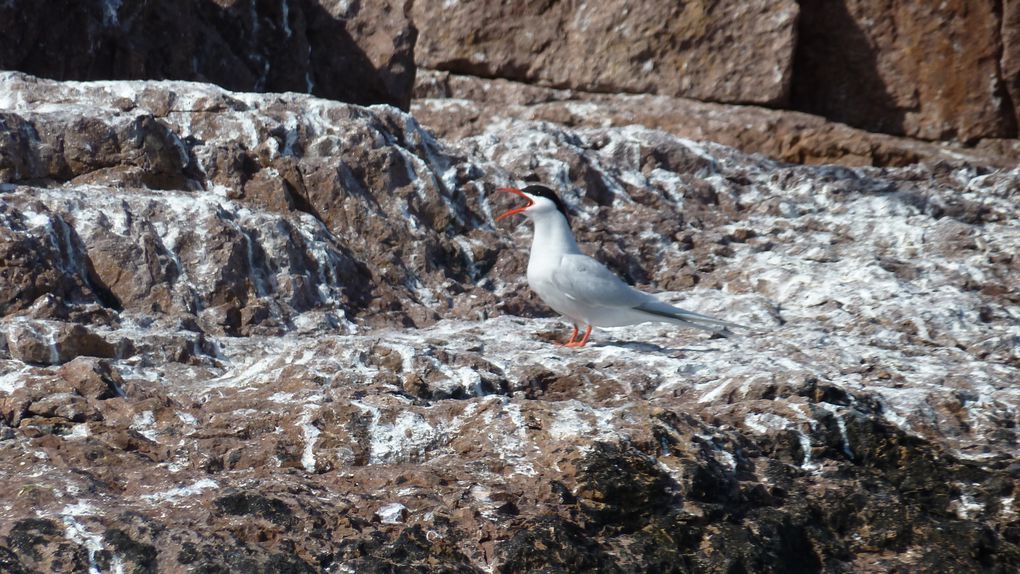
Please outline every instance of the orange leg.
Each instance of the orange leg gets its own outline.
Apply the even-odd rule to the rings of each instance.
[[[585,346],[589,339],[592,330],[592,326],[588,325],[583,336],[580,341],[574,341],[572,337],[571,341],[564,345],[570,347],[581,347]],[[575,336],[576,334],[576,327],[575,329]]]
[[[577,326],[574,325],[572,333],[568,342],[564,344],[559,344],[562,346],[572,346],[575,342],[575,340],[579,331]]]

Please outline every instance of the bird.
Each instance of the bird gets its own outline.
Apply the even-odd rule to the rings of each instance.
[[[512,208],[498,216],[495,222],[521,213],[533,222],[534,231],[527,270],[527,280],[530,287],[546,305],[572,322],[573,331],[565,347],[583,347],[588,343],[593,327],[617,327],[652,322],[662,322],[701,329],[725,336],[733,335],[732,329],[747,329],[741,325],[679,308],[661,301],[651,294],[641,291],[626,283],[600,262],[581,251],[574,237],[565,204],[551,188],[538,184],[532,184],[520,189],[512,187],[498,188],[497,191],[514,194],[527,201],[525,205]],[[577,338],[583,327],[583,336]]]

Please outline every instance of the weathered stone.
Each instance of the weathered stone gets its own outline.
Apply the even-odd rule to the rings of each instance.
[[[414,2],[413,15],[421,34],[414,56],[420,67],[491,78],[503,78],[548,86],[598,92],[652,93],[721,102],[784,105],[788,99],[796,37],[798,6],[792,1],[688,3],[636,2],[617,1],[592,3],[518,1],[510,2],[484,1],[438,6],[428,2]]]
[[[498,121],[514,118],[547,121],[578,127],[622,127],[635,124],[663,130],[679,137],[716,142],[737,148],[747,153],[760,153],[778,160],[801,164],[836,164],[850,166],[903,166],[921,162],[966,163],[1006,167],[1015,165],[1018,152],[1011,143],[1016,140],[984,140],[974,147],[933,143],[869,132],[805,113],[748,106],[736,106],[663,96],[619,94],[594,94],[544,88],[515,82],[483,79],[420,69],[413,112],[420,122],[442,138],[458,139],[481,134]]]
[[[111,365],[110,361],[91,357],[78,357],[62,365],[59,371],[60,375],[72,385],[76,393],[89,399],[96,400],[104,400],[121,395],[124,381],[118,369]]]
[[[100,420],[101,416],[88,402],[84,397],[73,393],[59,393],[46,396],[32,402],[28,407],[28,416],[51,417],[63,419],[70,422],[79,423],[91,420]]]
[[[84,118],[97,133],[139,114],[155,118],[186,147],[199,187],[155,190],[140,176],[128,185],[27,180],[3,187],[3,228],[50,251],[42,260],[81,280],[80,290],[51,288],[2,318],[0,354],[0,569],[16,571],[517,572],[1015,571],[1020,567],[1015,498],[1020,489],[1016,380],[1020,371],[1017,294],[1020,171],[953,161],[886,168],[791,165],[635,125],[601,128],[574,107],[577,126],[504,118],[462,138],[433,139],[413,118],[388,107],[362,108],[295,95],[260,96],[180,83],[63,84],[3,75],[31,104],[0,93],[17,115],[58,129]],[[518,200],[493,188],[534,179],[553,185],[568,208],[580,247],[647,291],[684,285],[684,292],[658,294],[677,305],[752,326],[743,338],[719,338],[655,323],[595,332],[585,349],[557,347],[570,331],[525,286],[530,226],[521,219],[493,219]],[[25,363],[28,354],[47,355],[62,333],[109,342],[116,357],[75,359],[58,367]],[[9,165],[56,156],[30,137]],[[524,101],[564,104],[552,90],[514,91]],[[65,337],[62,343],[79,354],[87,347]]]
[[[86,571],[89,567],[89,557],[85,546],[71,541],[64,537],[64,526],[56,521],[49,519],[26,518],[15,523],[3,539],[5,543],[2,548],[8,562],[15,565],[11,572],[22,572],[69,571]]]
[[[84,2],[60,2],[43,5],[26,1],[9,2],[0,7],[1,34],[8,40],[0,50],[0,68],[64,80],[143,79],[168,79],[212,82],[237,91],[310,92],[322,97],[363,104],[387,103],[407,108],[414,76],[413,51],[416,35],[403,0],[353,4],[334,0],[301,0],[275,3],[234,0],[188,0],[169,5],[130,0],[114,3],[91,0]]]
[[[1002,48],[1001,71],[1008,98],[1014,114],[1014,125],[1020,126],[1020,1],[1014,0],[1004,0],[1001,4],[1001,36]],[[1020,157],[1020,150],[1016,150],[1016,157]]]
[[[83,260],[82,249],[76,235],[63,219],[50,213],[40,204],[30,203],[26,209],[18,210],[4,200],[0,205],[0,278],[0,315],[27,309],[42,298],[45,304],[47,295],[52,295],[56,301],[91,302],[97,300],[89,283],[88,270],[81,264]]]
[[[802,1],[794,82],[792,107],[869,130],[930,140],[951,140],[970,142],[982,138],[1017,137],[1017,122],[1006,90],[1015,76],[1008,68],[1000,72],[1000,56],[1009,64],[1010,58],[1003,53],[1003,39],[1011,43],[1008,21],[1003,22],[998,2],[959,0],[937,3],[899,3],[886,0],[852,0],[844,2]]]
[[[96,334],[81,324],[44,321],[16,321],[7,325],[6,333],[7,345],[13,358],[27,363],[47,365],[63,364],[76,357],[85,356],[110,358],[116,356],[116,349],[101,336]]]

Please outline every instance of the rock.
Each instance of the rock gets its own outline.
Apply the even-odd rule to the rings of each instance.
[[[390,572],[395,570],[416,571],[437,571],[455,574],[471,574],[481,571],[476,567],[472,566],[469,561],[455,546],[452,540],[429,538],[429,534],[417,525],[404,530],[392,541],[370,540],[351,545],[355,551],[345,551],[342,562],[359,572],[376,573]]]
[[[647,1],[637,3],[618,1],[593,4],[494,1],[451,4],[440,10],[426,2],[414,3],[413,18],[421,33],[414,57],[419,67],[490,78],[500,78],[553,87],[596,92],[649,93],[731,103],[751,103],[782,106],[788,101],[794,51],[797,35],[798,4],[785,0],[751,3],[728,1],[703,4],[674,5]]]
[[[70,422],[79,423],[91,420],[101,420],[101,416],[95,409],[90,406],[85,398],[79,395],[70,393],[59,393],[49,395],[31,403],[28,408],[27,416],[49,417],[63,419]]]
[[[1017,138],[1018,66],[1015,3],[963,2],[904,7],[862,0],[847,3],[793,2],[746,3],[718,2],[712,5],[591,4],[524,2],[459,3],[438,11],[426,3],[417,3],[413,14],[422,32],[415,58],[421,68],[489,79],[500,79],[583,92],[645,94],[691,98],[704,103],[753,104],[806,112],[868,131],[925,140],[972,144],[981,139]],[[841,144],[847,133],[824,137],[830,147],[853,149],[855,154],[868,153],[869,141]],[[735,131],[744,121],[716,120]],[[822,141],[806,145],[824,150]],[[455,110],[462,103],[447,102]]]
[[[9,324],[6,329],[7,345],[13,358],[27,363],[49,365],[63,364],[76,357],[86,356],[112,358],[117,355],[115,348],[102,337],[92,332],[81,324],[43,321],[16,321]]]
[[[94,283],[86,266],[81,265],[83,248],[75,233],[62,218],[55,216],[36,202],[29,203],[27,209],[19,210],[5,201],[0,206],[0,274],[4,279],[0,286],[0,314],[4,315],[26,309],[48,295],[52,295],[55,301],[93,302],[98,299]]]
[[[456,139],[483,134],[492,125],[502,120],[515,118],[548,121],[576,127],[620,127],[637,124],[662,130],[683,138],[713,141],[737,148],[747,153],[759,153],[781,161],[802,164],[836,164],[850,166],[903,166],[921,162],[946,162],[1008,167],[1014,165],[1017,152],[1004,140],[984,140],[974,147],[933,143],[869,132],[805,113],[748,106],[737,106],[664,96],[620,94],[595,94],[545,88],[502,80],[491,80],[420,69],[412,111],[418,120],[440,137]]]
[[[1020,554],[1014,498],[1019,490],[1016,379],[1020,378],[1017,329],[1020,171],[957,158],[898,167],[798,166],[637,125],[603,127],[575,106],[576,126],[503,117],[462,137],[433,138],[414,118],[388,106],[364,108],[297,95],[239,94],[204,85],[167,82],[58,83],[7,72],[0,97],[29,126],[94,125],[98,134],[140,115],[153,118],[188,152],[187,178],[148,179],[167,169],[101,148],[95,155],[140,170],[137,179],[19,179],[3,186],[3,231],[40,255],[40,277],[56,269],[34,298],[14,294],[0,329],[0,450],[0,569],[16,571],[409,571],[413,572],[650,571],[1018,571]],[[585,349],[559,348],[570,327],[528,292],[525,277],[530,229],[522,220],[493,220],[515,200],[493,188],[534,179],[555,185],[570,212],[580,246],[622,276],[672,303],[754,327],[744,338],[719,338],[655,323],[596,332]],[[37,138],[27,137],[4,158],[10,166],[71,164]],[[560,92],[532,88],[509,91],[507,105],[565,104]],[[79,340],[106,341],[112,357],[88,357]],[[31,276],[34,257],[10,267]]]
[[[59,371],[60,375],[72,385],[76,393],[86,398],[94,400],[103,400],[122,395],[123,391],[124,381],[118,369],[106,360],[89,357],[78,357],[62,365]]]
[[[1003,48],[1001,63],[1003,77],[1005,88],[1014,109],[1014,124],[1020,126],[1020,108],[1018,104],[1020,100],[1020,3],[1015,0],[1006,0],[1002,5],[1001,41]]]
[[[160,189],[189,187],[194,172],[188,168],[191,160],[185,147],[168,127],[148,114],[119,114],[114,123],[96,117],[69,119],[46,114],[21,116],[12,113],[7,115],[6,122],[14,127],[2,143],[6,152],[4,164],[0,164],[0,175],[5,182],[35,179],[50,179],[58,181],[78,180],[81,184],[115,180]],[[17,159],[15,164],[7,165],[7,155]],[[20,97],[32,100],[32,93],[20,93]]]
[[[1012,43],[1010,28],[1004,24],[998,3],[989,1],[902,5],[863,0],[843,3],[802,2],[792,107],[868,130],[929,140],[973,141],[982,138],[1017,137],[1017,122],[1005,92],[1015,74],[1008,69],[1012,58],[1003,53],[1003,42]],[[1000,73],[1000,57],[1004,59],[1006,69]]]
[[[409,20],[406,3],[396,0],[363,5],[331,0],[313,0],[277,3],[219,0],[215,2],[192,0],[171,7],[132,0],[112,4],[95,0],[84,2],[62,2],[42,8],[33,2],[9,2],[0,9],[3,36],[10,40],[0,51],[0,68],[61,80],[164,79],[212,82],[233,90],[313,93],[322,97],[363,104],[386,103],[407,108],[414,76],[413,51],[417,32]]]
[[[64,527],[56,521],[48,519],[24,519],[16,522],[4,538],[4,546],[0,547],[0,552],[7,557],[1,559],[12,567],[10,572],[72,571],[89,569],[89,555],[84,545],[68,540],[64,535]]]
[[[17,428],[21,425],[23,419],[32,417],[29,412],[33,402],[42,400],[51,395],[61,395],[68,396],[74,394],[74,388],[64,380],[44,371],[40,368],[29,367],[16,372],[16,377],[11,377],[15,382],[4,388],[4,394],[0,399],[0,414],[3,424],[10,427]]]
[[[76,357],[83,356],[110,358],[116,356],[116,349],[101,336],[96,334],[80,324],[36,322],[17,322],[8,330],[8,345],[14,357],[27,362],[41,364],[62,364]]]
[[[441,296],[410,286],[436,282],[430,277],[466,278],[479,272],[471,242],[455,241],[448,232],[473,229],[483,218],[479,199],[463,190],[482,174],[476,168],[443,180],[418,174],[423,156],[433,162],[453,164],[431,137],[406,116],[387,108],[375,112],[318,101],[324,107],[293,117],[287,98],[257,98],[180,84],[166,96],[195,103],[171,112],[158,92],[141,83],[135,92],[119,92],[115,98],[104,84],[81,85],[91,102],[103,110],[90,120],[98,132],[115,132],[140,115],[184,131],[177,137],[180,158],[188,158],[188,169],[211,175],[210,192],[201,193],[187,176],[177,182],[175,193],[137,193],[135,185],[152,189],[148,176],[127,183],[128,193],[106,188],[101,213],[78,208],[94,196],[96,187],[79,187],[80,194],[30,194],[33,199],[47,195],[57,213],[71,219],[89,254],[74,254],[74,261],[94,275],[94,287],[106,295],[105,306],[184,317],[219,309],[202,322],[216,334],[279,330],[297,314],[334,299],[344,299],[348,316],[362,314],[382,322],[394,319],[423,325],[437,319],[423,304]],[[74,106],[60,107],[74,98],[57,84],[13,74],[5,85],[18,92],[32,134],[44,127],[59,140],[61,125],[73,127]],[[69,163],[45,141],[32,137],[22,142],[29,157],[52,155],[50,166]],[[136,161],[113,148],[97,160],[104,165],[135,165]],[[31,103],[44,100],[55,103],[45,114],[34,114]],[[64,180],[69,174],[48,168],[35,176]],[[427,235],[424,243],[406,244],[402,237]],[[265,217],[279,220],[277,225],[264,226]],[[432,196],[419,188],[442,191]],[[162,174],[158,163],[147,168]],[[121,185],[114,176],[105,184]],[[397,229],[388,221],[404,221]],[[413,218],[400,219],[407,209]]]

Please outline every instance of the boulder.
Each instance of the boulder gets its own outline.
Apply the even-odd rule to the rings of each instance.
[[[1014,114],[1014,125],[1020,126],[1020,3],[1016,0],[1006,0],[1002,3],[1001,24],[1002,44],[1003,48],[1001,66],[1004,83],[1008,98],[1012,105]]]
[[[26,310],[37,302],[45,303],[49,295],[57,302],[85,303],[99,301],[102,289],[97,290],[84,255],[84,249],[77,235],[64,219],[51,213],[44,205],[31,200],[19,209],[5,201],[0,204],[0,278],[0,315]]]
[[[959,0],[936,3],[900,3],[883,0],[852,0],[844,2],[801,1],[801,21],[792,91],[792,107],[868,130],[928,140],[951,140],[970,142],[982,138],[1017,137],[1017,124],[1010,98],[1016,103],[1014,49],[1003,52],[1004,41],[1013,46],[1015,26],[1008,26],[1015,8],[1002,11],[999,3],[992,0]]]
[[[3,115],[5,137],[0,143],[3,158],[0,162],[0,180],[7,182],[30,180],[78,181],[82,183],[111,180],[159,189],[181,189],[195,186],[193,180],[196,176],[187,149],[167,125],[146,114],[121,114],[112,122],[99,117],[69,119],[65,116],[58,117],[51,114],[37,114],[27,111],[24,116],[12,113]],[[29,90],[19,95],[25,100],[24,105],[41,104],[40,97]]]
[[[415,2],[413,19],[421,34],[414,58],[420,67],[482,77],[506,79],[552,87],[598,92],[647,93],[687,97],[708,101],[782,106],[788,102],[794,51],[796,45],[798,4],[790,0],[771,0],[760,2],[665,3],[648,0],[637,2],[618,0],[594,3],[488,0],[481,2],[445,2],[441,10],[435,3]]]
[[[427,323],[437,318],[421,304],[428,292],[415,288],[426,277],[464,277],[472,273],[464,243],[449,234],[481,222],[479,204],[450,183],[478,178],[479,172],[464,172],[447,181],[425,175],[420,158],[452,163],[434,140],[409,117],[387,107],[371,113],[362,108],[292,95],[264,98],[185,84],[170,84],[164,89],[145,84],[95,84],[79,84],[69,93],[62,84],[9,72],[4,86],[19,96],[12,113],[22,122],[4,160],[11,165],[34,166],[31,175],[12,168],[6,172],[11,182],[72,181],[76,194],[15,192],[7,199],[23,211],[55,209],[57,223],[70,219],[69,236],[81,242],[81,250],[60,255],[76,264],[106,306],[187,319],[201,315],[203,326],[221,335],[284,329],[293,316],[321,305],[326,300],[343,299],[348,316],[364,313],[373,320]],[[94,112],[82,120],[76,97],[88,101]],[[73,162],[80,149],[89,150],[89,162]],[[404,242],[410,236],[425,236],[424,243]],[[86,142],[78,146],[62,145],[74,137]],[[48,209],[35,201],[47,197]],[[43,111],[35,104],[51,102]],[[109,134],[105,140],[88,134]]]
[[[31,364],[52,365],[62,364],[81,356],[108,358],[116,357],[116,348],[102,337],[80,324],[51,321],[38,321],[17,319],[7,325],[6,333],[7,345],[12,358]]]

